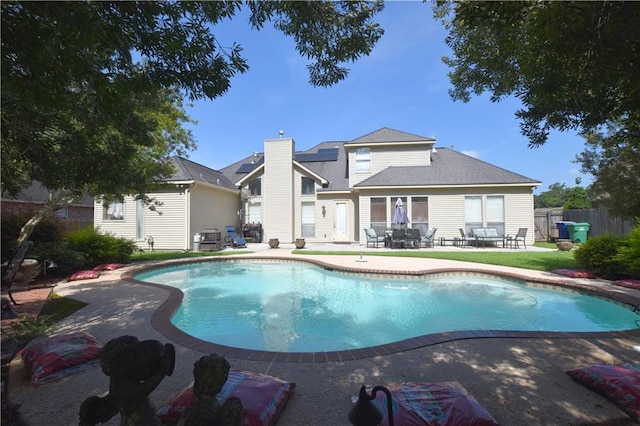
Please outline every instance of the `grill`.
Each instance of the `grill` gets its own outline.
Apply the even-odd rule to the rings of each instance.
[[[200,234],[200,249],[203,251],[216,251],[222,249],[222,243],[221,232],[216,230],[212,230],[203,230]]]

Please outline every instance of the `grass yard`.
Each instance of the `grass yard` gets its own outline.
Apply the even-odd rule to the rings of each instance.
[[[506,252],[493,252],[480,250],[455,252],[447,251],[423,251],[399,250],[397,251],[382,251],[378,252],[372,251],[367,251],[367,256],[388,256],[429,258],[453,260],[472,262],[544,271],[550,271],[556,269],[576,269],[577,265],[572,252],[555,251],[545,252],[520,251]],[[148,252],[136,253],[131,256],[131,262],[139,262],[155,260],[163,260],[209,256],[225,256],[239,254],[251,253],[250,249],[233,251],[193,252]],[[355,251],[315,251],[306,249],[292,250],[292,254],[305,255],[353,255]],[[535,243],[539,247],[555,249],[555,243]]]
[[[367,256],[386,256],[409,257],[429,258],[473,262],[487,264],[513,267],[543,271],[550,271],[556,269],[574,269],[578,267],[572,252],[557,251],[549,252],[516,251],[512,252],[490,252],[481,250],[453,252],[449,251],[420,251],[401,250],[391,252],[387,251],[383,252],[367,251]],[[353,255],[354,251],[320,251],[294,250],[293,254],[334,255]],[[555,244],[535,244],[541,247],[555,248]]]

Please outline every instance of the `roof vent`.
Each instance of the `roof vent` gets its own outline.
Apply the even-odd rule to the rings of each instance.
[[[436,147],[434,145],[431,150],[432,152],[433,153],[437,153]]]
[[[284,134],[284,130],[279,130],[279,133],[278,131],[280,138],[283,138]]]
[[[217,177],[216,182],[219,186],[220,184],[220,179],[218,178]]]

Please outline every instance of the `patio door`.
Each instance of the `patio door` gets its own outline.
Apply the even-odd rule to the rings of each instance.
[[[336,201],[334,204],[334,226],[333,224],[334,232],[334,242],[349,242],[348,235],[348,209],[347,202],[341,201]]]

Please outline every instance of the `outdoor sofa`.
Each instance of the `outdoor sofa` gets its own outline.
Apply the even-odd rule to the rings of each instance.
[[[502,243],[503,248],[505,244],[505,236],[499,234],[497,228],[493,227],[488,227],[486,228],[473,228],[471,231],[471,237],[475,242],[476,248],[481,242],[483,247],[488,243],[493,244]]]

